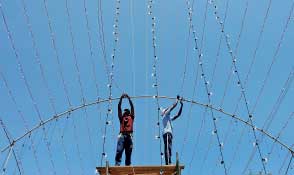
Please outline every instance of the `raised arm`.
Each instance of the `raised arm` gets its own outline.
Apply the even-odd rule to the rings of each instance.
[[[171,120],[173,121],[179,117],[181,115],[183,106],[183,102],[181,100],[180,102],[181,106],[179,110],[177,115],[174,116]]]
[[[178,100],[177,101],[173,103],[173,105],[169,107],[169,110],[170,112],[177,106]]]
[[[120,98],[118,105],[118,117],[120,121],[122,117],[122,109],[121,108],[122,100],[124,97],[124,93]]]
[[[127,94],[127,98],[128,98],[131,109],[131,115],[134,117],[135,116],[134,111],[134,107],[133,103],[128,95]]]
[[[176,107],[178,102],[180,98],[179,94],[178,96],[177,94],[177,99],[175,103],[169,108],[169,111],[171,111]]]

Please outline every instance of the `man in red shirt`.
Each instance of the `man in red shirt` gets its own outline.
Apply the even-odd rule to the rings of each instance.
[[[120,166],[122,154],[125,149],[125,165],[127,166],[131,165],[131,157],[133,145],[132,139],[133,135],[132,136],[133,132],[134,112],[134,107],[132,102],[130,98],[127,94],[122,94],[119,101],[118,106],[118,116],[120,123],[120,132],[118,137],[117,148],[115,159],[115,164],[116,166]],[[123,98],[127,98],[129,102],[131,108],[131,112],[129,109],[124,109],[124,111],[122,114],[121,106],[122,100]]]

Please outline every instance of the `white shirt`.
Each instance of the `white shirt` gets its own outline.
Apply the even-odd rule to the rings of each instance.
[[[163,127],[163,134],[167,133],[169,133],[167,132],[172,133],[172,125],[170,115],[170,109],[166,109],[168,110],[164,112],[162,121]]]

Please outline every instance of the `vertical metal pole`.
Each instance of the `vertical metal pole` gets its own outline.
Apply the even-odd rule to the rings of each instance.
[[[110,175],[109,172],[109,161],[106,161],[106,173],[104,174],[109,175]]]
[[[167,139],[166,144],[167,158],[166,162],[167,161],[168,162],[167,165],[171,164],[169,162],[170,157],[169,148],[169,134],[167,134],[166,137],[167,138],[166,141]]]
[[[181,175],[181,170],[179,160],[179,156],[177,151],[176,153],[176,173],[177,175]]]

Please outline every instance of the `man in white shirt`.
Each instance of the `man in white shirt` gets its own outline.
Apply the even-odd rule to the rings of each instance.
[[[172,143],[172,137],[173,139],[172,132],[172,124],[171,122],[178,118],[181,114],[182,113],[183,103],[179,96],[177,96],[177,99],[175,103],[171,106],[167,108],[163,109],[161,109],[162,120],[163,128],[164,149],[165,157],[165,161],[166,165],[172,164],[171,163]],[[177,106],[178,102],[180,102],[181,106],[178,112],[175,116],[171,118],[170,115],[171,111]]]

